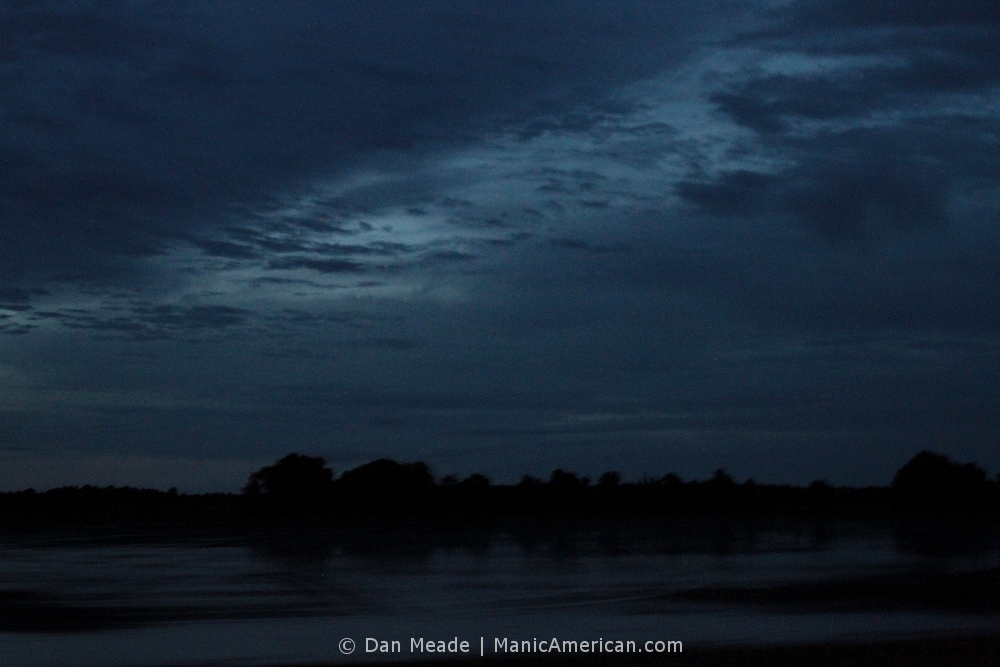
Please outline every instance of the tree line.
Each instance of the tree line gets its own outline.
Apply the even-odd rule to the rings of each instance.
[[[240,494],[192,495],[126,487],[64,487],[40,493],[31,490],[0,494],[0,522],[80,521],[99,522],[189,519],[212,521],[267,517],[427,515],[470,516],[554,514],[576,515],[738,514],[796,513],[928,513],[957,515],[1000,514],[999,480],[989,479],[982,468],[972,463],[957,463],[940,454],[923,451],[899,469],[888,487],[835,487],[819,480],[807,486],[759,484],[750,479],[739,484],[721,468],[706,480],[684,481],[674,473],[627,484],[617,472],[605,472],[595,481],[558,468],[545,480],[527,475],[516,485],[494,484],[482,473],[459,479],[451,475],[436,479],[427,464],[380,459],[336,475],[321,457],[293,453],[252,473]]]

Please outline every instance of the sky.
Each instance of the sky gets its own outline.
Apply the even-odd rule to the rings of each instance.
[[[179,488],[190,492],[238,490],[252,471],[292,451],[325,457],[337,473],[378,457],[426,461],[437,475],[481,472],[501,483],[562,468],[593,477],[612,468],[632,480],[673,471],[690,480],[723,467],[739,481],[883,485],[915,453],[928,448],[997,472],[1000,460],[1000,5],[993,0],[505,0],[286,0],[2,0],[0,18],[0,491],[89,483]]]

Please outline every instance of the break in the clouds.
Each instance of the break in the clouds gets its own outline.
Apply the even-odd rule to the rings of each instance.
[[[11,487],[87,482],[72,475],[83,469],[103,482],[157,483],[174,473],[181,488],[237,488],[242,473],[291,450],[322,454],[340,468],[382,455],[428,460],[439,473],[479,471],[504,480],[561,466],[591,474],[615,467],[631,477],[673,471],[700,476],[719,466],[764,480],[881,483],[919,448],[934,448],[997,468],[1000,233],[1000,58],[1000,16],[989,2],[530,2],[210,3],[52,1],[0,4],[0,115],[0,447]]]

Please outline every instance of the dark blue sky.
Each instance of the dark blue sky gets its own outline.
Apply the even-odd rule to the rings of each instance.
[[[736,477],[781,482],[886,483],[899,466],[923,447],[1000,468],[1000,6],[993,0],[777,0],[754,2],[380,0],[361,2],[6,0],[0,11],[0,488],[87,483],[236,490],[251,471],[290,451],[324,455],[338,471],[381,456],[428,461],[438,474],[482,472],[502,482],[564,466],[587,475],[618,468],[627,479],[670,471],[701,478],[722,465]]]

